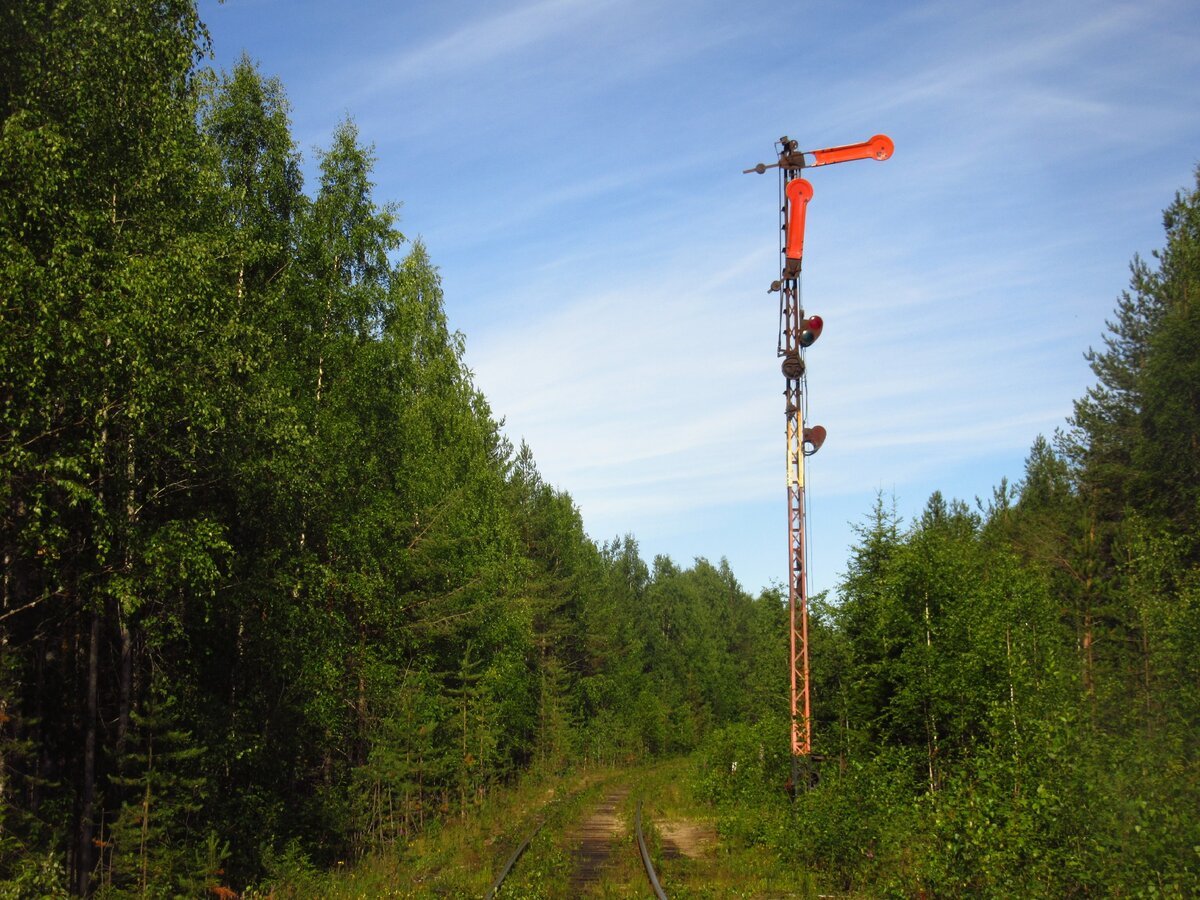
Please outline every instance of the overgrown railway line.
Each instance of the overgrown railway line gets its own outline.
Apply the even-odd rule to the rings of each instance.
[[[591,815],[578,825],[574,832],[580,843],[574,852],[574,864],[571,880],[572,895],[579,895],[602,883],[605,873],[611,866],[613,854],[618,850],[625,830],[618,810],[631,791],[627,784],[608,791]],[[635,849],[648,881],[648,886],[659,900],[666,900],[667,896],[662,887],[646,841],[643,826],[642,801],[638,799],[634,824],[634,841],[629,844],[631,850]],[[487,894],[485,900],[503,896],[504,883],[546,824],[544,819],[521,841],[507,859]]]

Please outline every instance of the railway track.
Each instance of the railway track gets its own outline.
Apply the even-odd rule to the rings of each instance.
[[[636,838],[644,868],[658,900],[667,900],[667,896],[664,892],[660,884],[644,838],[642,827],[642,802],[639,798],[637,807],[636,822]]]
[[[579,833],[582,839],[571,884],[572,893],[577,894],[600,881],[611,855],[616,849],[615,842],[621,831],[617,808],[629,793],[628,787],[616,789],[608,794],[592,816],[582,824]],[[642,801],[638,799],[635,820],[635,841],[641,864],[655,896],[661,900],[667,900],[651,858],[643,831]],[[503,896],[503,885],[531,844],[545,825],[545,820],[536,826],[509,856],[486,895],[485,900]]]

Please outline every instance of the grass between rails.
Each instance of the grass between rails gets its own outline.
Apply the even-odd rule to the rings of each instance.
[[[581,785],[568,782],[558,788],[562,799],[546,807],[540,817],[545,820],[545,825],[531,843],[503,884],[499,896],[503,898],[522,898],[526,900],[540,900],[570,896],[569,885],[576,861],[574,857],[575,843],[571,836],[572,828],[597,805],[606,790],[623,779],[623,770],[600,770]],[[535,826],[526,828],[517,839],[507,843],[504,853],[494,859],[489,885],[518,842]]]

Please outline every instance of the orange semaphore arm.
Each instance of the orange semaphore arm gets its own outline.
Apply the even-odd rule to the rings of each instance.
[[[785,255],[788,261],[787,268],[789,276],[799,272],[803,251],[806,208],[813,195],[812,185],[804,178],[796,178],[787,182],[785,193],[788,205]]]
[[[880,134],[874,136],[867,141],[855,144],[812,151],[808,151],[814,159],[813,166],[818,166],[855,160],[873,158],[881,161],[890,158],[894,149],[894,144],[888,136]]]

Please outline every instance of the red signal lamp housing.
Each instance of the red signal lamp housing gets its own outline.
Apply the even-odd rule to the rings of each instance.
[[[805,447],[804,451],[805,455],[810,456],[816,453],[821,447],[825,441],[827,436],[827,431],[822,425],[816,425],[811,427],[807,427],[803,429],[803,443]]]
[[[823,330],[823,319],[819,316],[814,315],[804,319],[799,335],[799,342],[801,346],[806,348],[811,346],[820,336]]]

